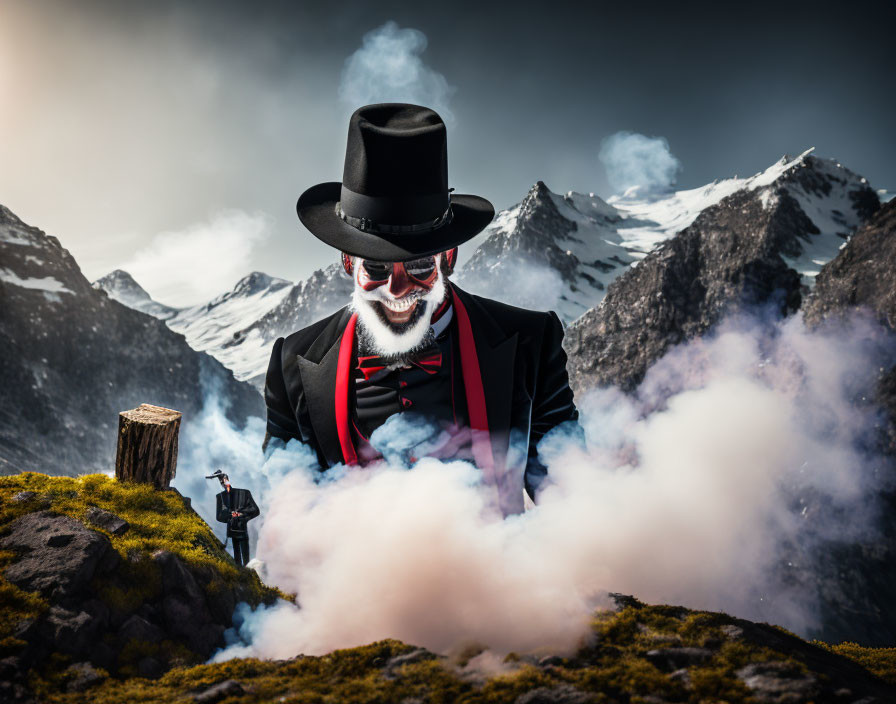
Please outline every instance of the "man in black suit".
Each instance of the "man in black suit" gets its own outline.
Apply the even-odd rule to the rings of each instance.
[[[232,488],[226,474],[221,474],[224,490],[216,495],[216,515],[217,521],[227,524],[227,537],[232,540],[234,556],[237,565],[243,566],[247,564],[250,558],[249,549],[248,521],[258,516],[260,512],[258,507],[254,501],[250,491],[246,489]]]
[[[386,450],[372,434],[395,415],[431,426],[431,437],[405,457],[412,462],[420,455],[469,460],[482,470],[484,483],[496,489],[496,503],[505,515],[524,510],[524,490],[532,500],[547,471],[538,458],[537,444],[551,428],[578,417],[568,382],[561,324],[556,314],[524,310],[465,292],[448,281],[456,260],[457,246],[485,228],[495,215],[491,203],[477,196],[451,193],[447,183],[446,130],[441,118],[430,109],[408,104],[384,104],[361,107],[351,117],[343,181],[316,185],[301,195],[296,208],[302,222],[314,235],[342,251],[343,267],[355,282],[351,304],[304,329],[275,341],[266,378],[265,395],[268,413],[265,447],[295,439],[313,448],[322,470],[339,463],[364,465],[379,459]]]

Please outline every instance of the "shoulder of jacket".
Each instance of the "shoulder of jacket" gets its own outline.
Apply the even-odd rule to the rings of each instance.
[[[304,356],[313,343],[330,328],[334,328],[335,324],[345,313],[348,307],[345,306],[332,314],[302,329],[292,333],[284,338],[283,347],[284,355],[297,355]]]
[[[520,330],[535,330],[548,326],[556,315],[552,312],[538,311],[515,306],[473,294],[466,294],[471,298],[494,318],[497,323],[509,333]]]

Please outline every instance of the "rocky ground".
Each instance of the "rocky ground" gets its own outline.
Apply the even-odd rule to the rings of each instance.
[[[776,627],[679,607],[645,605],[630,597],[615,594],[616,610],[595,613],[590,636],[575,653],[497,656],[481,647],[471,647],[447,657],[395,641],[384,641],[319,657],[298,656],[284,661],[233,660],[213,665],[200,665],[221,645],[237,601],[270,602],[282,594],[261,584],[254,572],[236,567],[206,526],[178,493],[119,483],[99,474],[76,479],[28,473],[0,479],[0,700],[24,702],[512,702],[518,704],[560,703],[767,702],[896,702],[896,648],[877,649],[809,643]]]
[[[156,491],[146,485],[124,485],[100,474],[73,479],[27,473],[0,478],[0,568],[3,574],[0,584],[0,701],[28,701],[35,692],[85,689],[109,676],[156,678],[172,667],[201,663],[224,644],[224,630],[230,627],[237,602],[273,602],[279,593],[262,585],[254,571],[237,568],[207,526],[176,491]]]

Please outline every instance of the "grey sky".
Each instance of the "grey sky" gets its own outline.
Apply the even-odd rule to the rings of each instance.
[[[783,155],[815,146],[817,155],[835,157],[879,188],[896,188],[896,140],[893,133],[894,16],[889,3],[852,2],[830,10],[817,3],[658,4],[548,3],[342,3],[260,2],[252,3],[5,0],[0,7],[0,201],[27,221],[62,239],[90,278],[151,256],[164,244],[192,238],[183,266],[197,278],[194,299],[227,287],[254,268],[295,280],[334,260],[334,253],[301,228],[293,212],[297,195],[311,184],[340,179],[349,104],[338,97],[342,70],[366,33],[390,21],[424,35],[428,45],[419,55],[435,96],[443,95],[453,118],[449,124],[449,167],[452,186],[490,198],[499,209],[518,201],[539,178],[553,189],[613,193],[598,157],[602,140],[622,130],[665,138],[681,165],[677,187],[690,187],[733,174],[753,174]],[[219,247],[207,246],[224,217],[231,226]],[[247,246],[233,246],[239,223],[248,223]],[[142,280],[150,292],[165,299],[160,281]]]

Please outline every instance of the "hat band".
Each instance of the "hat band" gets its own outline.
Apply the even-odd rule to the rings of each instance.
[[[450,203],[449,190],[423,194],[380,195],[374,196],[356,192],[342,184],[340,191],[339,205],[347,215],[356,218],[362,218],[379,223],[386,223],[398,226],[430,223],[445,212]]]
[[[376,222],[368,218],[350,216],[344,212],[341,202],[337,202],[335,206],[336,213],[340,219],[356,229],[366,232],[386,234],[415,233],[421,233],[430,232],[450,223],[453,219],[453,213],[450,203],[447,208],[440,216],[426,222],[406,225],[395,225]]]

